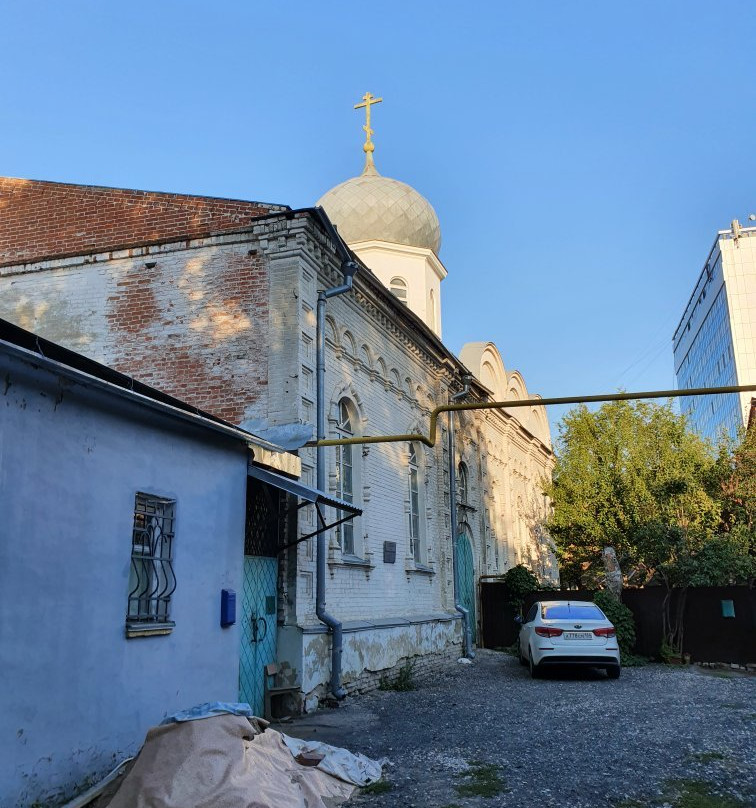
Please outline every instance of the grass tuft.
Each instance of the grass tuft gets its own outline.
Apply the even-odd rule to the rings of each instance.
[[[493,797],[509,791],[499,774],[501,768],[494,764],[486,764],[479,761],[471,761],[470,769],[456,776],[463,778],[467,781],[454,787],[460,797]]]
[[[621,660],[621,665],[624,667],[641,667],[649,664],[650,660],[648,657],[628,652],[621,652],[620,656]]]
[[[392,790],[393,786],[388,780],[382,779],[361,788],[361,794],[373,794],[371,795],[383,794]]]
[[[396,677],[393,681],[387,676],[381,676],[379,680],[379,690],[388,691],[405,692],[415,690],[417,686],[415,680],[415,660],[408,660],[405,664],[401,666]]]
[[[715,761],[721,761],[726,760],[728,756],[722,752],[714,751],[705,752],[691,753],[687,759],[703,763],[707,763]]]
[[[668,797],[675,808],[746,808],[746,803],[730,795],[716,793],[713,788],[712,783],[700,780],[682,779],[678,780],[668,780],[665,785],[668,792],[670,792]]]

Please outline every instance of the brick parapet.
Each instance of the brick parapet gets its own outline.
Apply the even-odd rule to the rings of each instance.
[[[51,257],[110,250],[120,247],[173,238],[191,238],[215,232],[242,228],[261,216],[288,209],[284,206],[249,201],[59,183],[15,178],[0,177],[0,265],[23,263]]]

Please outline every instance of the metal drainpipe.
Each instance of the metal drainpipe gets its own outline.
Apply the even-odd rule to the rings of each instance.
[[[475,654],[472,648],[472,642],[469,610],[461,604],[459,597],[459,574],[456,549],[457,528],[456,485],[455,430],[455,413],[450,410],[448,443],[450,491],[450,512],[452,547],[454,593],[454,601],[455,609],[462,615],[463,625],[463,651],[465,658],[475,659]],[[455,403],[468,395],[470,390],[470,376],[463,377],[464,386],[462,390],[450,397],[451,403]]]
[[[318,290],[316,326],[316,428],[318,441],[325,439],[325,308],[327,299],[346,293],[351,290],[353,285],[353,277],[359,266],[354,260],[331,224],[320,209],[316,208],[322,223],[332,239],[342,259],[341,269],[344,274],[344,284],[325,290]],[[331,694],[340,701],[347,695],[341,684],[341,661],[343,645],[342,636],[342,623],[327,612],[325,593],[327,546],[326,545],[326,532],[322,529],[317,532],[316,581],[316,616],[330,629],[332,636],[331,667]],[[326,447],[318,447],[316,454],[316,484],[319,491],[325,491],[326,473]]]

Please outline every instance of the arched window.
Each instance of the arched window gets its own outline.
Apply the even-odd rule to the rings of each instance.
[[[421,497],[420,474],[417,452],[414,444],[409,443],[408,471],[409,493],[409,527],[410,551],[413,558],[418,563],[422,561],[421,511]]]
[[[460,503],[467,504],[468,500],[468,473],[466,465],[464,463],[460,463],[458,467],[457,488],[457,498]]]
[[[405,280],[399,277],[395,277],[390,280],[389,288],[390,292],[404,305],[407,306],[407,285]]]
[[[486,508],[484,514],[485,535],[488,543],[493,543],[495,569],[498,571],[500,566],[500,559],[498,538],[492,530],[490,512],[488,508]]]
[[[350,503],[355,503],[355,474],[354,461],[355,457],[354,446],[350,445],[336,446],[336,493],[338,498]],[[346,438],[354,436],[354,413],[350,403],[347,399],[342,399],[339,404],[339,415],[337,427],[337,433],[339,438]],[[344,554],[355,555],[354,526],[354,520],[350,520],[336,527],[338,541]]]
[[[436,300],[436,292],[431,288],[428,304],[428,324],[433,330],[437,332],[441,331],[441,321],[438,314],[438,303]]]

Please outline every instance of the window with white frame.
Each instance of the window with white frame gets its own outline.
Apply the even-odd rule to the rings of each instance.
[[[405,280],[399,277],[395,277],[390,280],[389,288],[390,292],[404,305],[407,306],[407,284]]]
[[[463,504],[468,504],[469,489],[468,491],[468,471],[465,463],[461,462],[458,467],[457,484],[457,501]]]
[[[417,450],[414,444],[409,443],[408,469],[409,497],[409,526],[410,552],[415,561],[419,563],[423,561],[423,552],[421,510],[421,481]]]
[[[351,504],[355,502],[356,477],[355,468],[355,447],[351,445],[335,446],[336,452],[336,493],[337,497]],[[350,402],[346,399],[342,399],[339,404],[337,431],[338,438],[348,438],[354,436],[356,415]],[[356,555],[354,528],[354,519],[337,526],[337,539],[343,553],[347,555]]]
[[[128,629],[134,630],[156,628],[168,629],[174,625],[170,619],[170,602],[176,587],[176,580],[173,568],[173,554],[176,501],[140,492],[136,493],[133,520],[130,573],[126,623]]]

